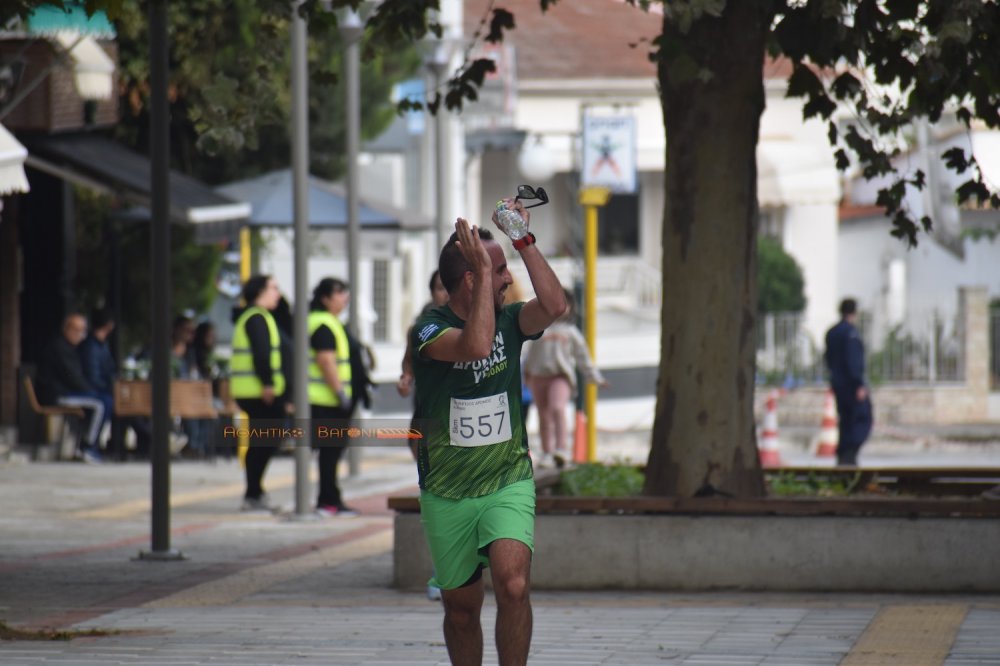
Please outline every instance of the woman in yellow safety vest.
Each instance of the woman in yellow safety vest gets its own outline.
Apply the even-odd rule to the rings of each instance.
[[[348,336],[339,316],[347,306],[350,296],[348,285],[341,280],[327,277],[321,280],[314,289],[308,319],[308,329],[310,344],[310,358],[308,378],[308,391],[312,420],[317,424],[329,425],[327,432],[337,434],[346,429],[353,411],[351,362]],[[318,448],[319,490],[316,512],[323,516],[354,516],[356,512],[344,504],[337,480],[337,466],[347,443],[345,436],[329,436],[315,442]]]
[[[233,333],[230,384],[231,393],[239,406],[249,417],[250,439],[245,461],[246,487],[242,508],[248,511],[274,509],[262,486],[262,480],[269,461],[280,444],[285,415],[286,381],[282,366],[280,331],[271,312],[277,305],[281,295],[276,281],[268,275],[254,275],[243,285],[242,297],[247,306],[236,319]]]

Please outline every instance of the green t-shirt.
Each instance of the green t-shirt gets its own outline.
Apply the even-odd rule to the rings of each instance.
[[[413,417],[429,422],[418,452],[418,469],[421,488],[436,495],[454,499],[487,495],[513,483],[532,477],[532,467],[528,452],[527,434],[521,417],[521,382],[520,359],[522,343],[527,339],[535,339],[541,335],[527,336],[520,331],[518,316],[524,303],[515,303],[504,307],[497,319],[492,351],[487,358],[476,361],[452,363],[433,360],[422,355],[422,350],[451,328],[464,328],[464,322],[446,305],[432,310],[417,320],[411,332],[418,411]]]

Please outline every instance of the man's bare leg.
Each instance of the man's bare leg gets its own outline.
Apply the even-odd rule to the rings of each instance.
[[[527,662],[532,632],[533,619],[529,593],[530,579],[531,550],[524,543],[511,539],[499,539],[491,544],[489,554],[491,575],[497,604],[496,641],[500,666],[524,666]]]
[[[481,578],[474,583],[454,590],[442,590],[442,599],[445,611],[444,622],[444,634],[450,660],[453,666],[481,666],[483,658],[483,638],[480,615],[484,599],[484,584]]]

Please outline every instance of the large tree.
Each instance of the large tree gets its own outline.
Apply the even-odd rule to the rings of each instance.
[[[758,495],[763,492],[754,442],[753,396],[755,269],[757,232],[755,151],[764,103],[762,68],[765,53],[792,61],[789,95],[805,97],[804,115],[828,118],[839,165],[847,169],[855,160],[864,175],[873,178],[892,173],[892,149],[881,148],[880,136],[893,138],[921,116],[935,121],[951,108],[967,123],[976,115],[989,127],[1000,126],[1000,55],[995,47],[1000,29],[1000,7],[993,1],[920,2],[915,0],[770,2],[693,1],[666,3],[656,58],[667,141],[663,235],[664,310],[660,373],[646,493],[687,496],[715,492],[736,495]],[[894,234],[915,244],[919,228],[931,229],[931,219],[914,220],[902,204],[906,187],[923,188],[923,173],[898,174],[878,198],[894,222]],[[977,170],[958,194],[999,205],[1000,199],[988,192]],[[854,108],[857,121],[842,136],[832,117],[840,103]],[[949,154],[950,164],[965,168],[968,159],[958,151]]]
[[[763,69],[765,55],[790,61],[789,95],[804,97],[804,116],[830,119],[830,136],[839,166],[857,168],[866,178],[893,176],[878,200],[894,223],[893,234],[914,245],[921,230],[932,229],[930,218],[915,219],[903,202],[906,189],[924,187],[924,173],[895,173],[891,160],[912,122],[923,119],[934,123],[947,111],[970,126],[974,121],[995,129],[1000,124],[1000,3],[993,0],[628,0],[630,4],[662,11],[662,33],[654,47],[667,141],[664,187],[667,196],[663,217],[663,292],[662,343],[655,417],[645,490],[647,494],[687,496],[716,493],[753,497],[764,492],[755,444],[753,402],[757,208],[755,151],[764,104]],[[428,17],[438,0],[384,0],[367,19],[370,54],[440,30]],[[949,166],[970,176],[956,192],[960,201],[1000,207],[1000,198],[988,189],[974,161],[957,148],[944,155]],[[468,62],[450,81],[444,105],[458,110],[492,66],[488,61]],[[501,40],[504,30],[515,28],[515,17],[498,6],[492,9],[486,40]],[[831,119],[839,105],[853,109],[857,121],[842,132]],[[360,0],[331,0],[331,9],[361,6]],[[326,14],[325,4],[308,0],[305,11]],[[538,0],[544,10],[557,0]]]

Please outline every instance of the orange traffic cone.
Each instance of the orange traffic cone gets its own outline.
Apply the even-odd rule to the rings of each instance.
[[[776,393],[772,392],[767,398],[761,434],[758,447],[760,461],[763,467],[778,467],[782,465],[778,445],[778,421],[776,404],[777,400]]]
[[[834,397],[831,391],[828,390],[825,395],[824,402],[824,407],[818,448],[816,454],[819,457],[835,457],[839,439],[837,414],[836,413]]]

